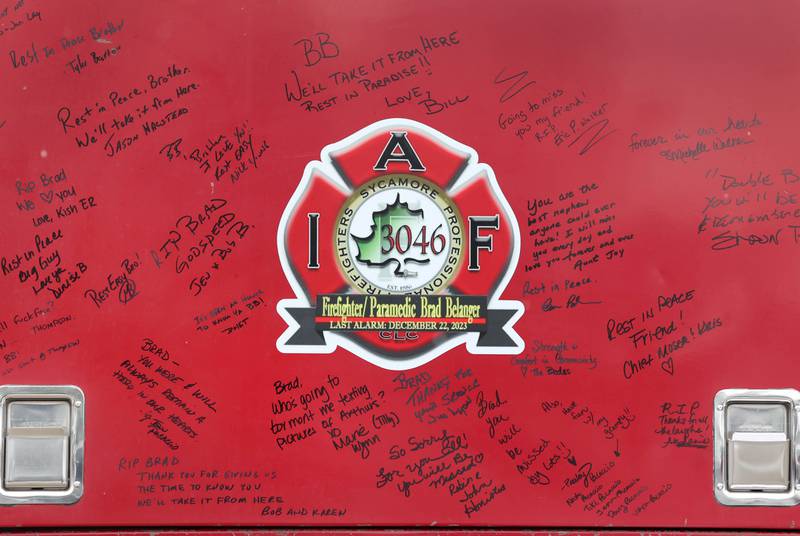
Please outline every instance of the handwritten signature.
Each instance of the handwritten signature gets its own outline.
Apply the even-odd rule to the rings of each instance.
[[[580,305],[590,305],[601,304],[601,301],[584,301],[578,294],[571,294],[564,306],[555,305],[552,298],[547,298],[543,303],[541,307],[543,312],[549,312],[563,307],[569,309],[577,308]]]

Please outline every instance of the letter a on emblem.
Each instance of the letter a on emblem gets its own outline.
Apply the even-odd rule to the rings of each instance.
[[[425,168],[407,138],[407,132],[403,131],[392,131],[390,138],[381,155],[374,167],[374,170],[387,170],[387,163],[391,161],[402,162],[408,162],[410,171],[425,171]],[[394,152],[399,148],[401,152]]]

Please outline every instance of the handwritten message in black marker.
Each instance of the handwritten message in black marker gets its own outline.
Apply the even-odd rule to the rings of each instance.
[[[800,247],[800,176],[792,167],[777,170],[767,171],[762,170],[736,173],[715,168],[706,171],[705,178],[711,186],[709,194],[705,198],[697,227],[697,234],[707,240],[712,251],[720,252],[742,248],[757,254],[759,250],[780,247]]]
[[[245,293],[238,299],[233,299],[229,302],[223,303],[206,312],[194,316],[196,330],[200,332],[206,332],[211,329],[229,335],[243,329],[247,324],[253,311],[257,310],[262,311],[265,303],[263,290],[259,289],[257,291]]]
[[[367,384],[347,385],[342,383],[342,379],[334,375],[328,375],[325,381],[306,386],[297,376],[288,381],[276,380],[273,385],[276,398],[271,404],[271,414],[269,428],[277,446],[282,450],[286,450],[318,434],[324,435],[335,451],[351,452],[363,460],[370,457],[376,445],[382,442],[382,428],[395,428],[401,422],[398,414],[385,406],[385,393],[381,390],[373,392]]]
[[[558,342],[546,342],[539,340],[533,340],[528,344],[524,356],[511,356],[511,364],[517,367],[523,377],[535,378],[550,377],[563,377],[570,376],[579,372],[596,370],[598,363],[598,357],[589,352],[579,352],[577,344],[568,342],[563,340]]]
[[[200,434],[205,421],[218,411],[217,401],[207,390],[190,379],[180,363],[173,358],[169,351],[149,338],[144,338],[139,349],[139,357],[122,360],[112,374],[113,379],[136,400],[140,416],[139,421],[148,437],[153,437],[172,451],[177,451],[190,440],[195,440]]]
[[[120,87],[86,102],[76,105],[63,105],[56,111],[55,118],[63,135],[72,137],[78,150],[96,146],[102,147],[102,154],[110,158],[117,156],[147,137],[159,137],[162,131],[189,113],[188,101],[199,89],[198,83],[192,80],[189,67],[170,64],[164,68],[146,75],[145,80]]]
[[[403,371],[393,378],[394,390],[403,393],[406,397],[405,404],[412,409],[414,416],[419,422],[430,424],[465,416],[469,408],[473,405],[475,392],[481,386],[479,381],[470,368],[458,368],[455,373],[434,377],[430,373],[423,371],[414,374]]]
[[[686,289],[661,295],[655,299],[653,304],[636,313],[607,319],[605,332],[609,341],[626,341],[633,347],[628,349],[640,355],[625,360],[622,366],[623,376],[628,380],[637,376],[658,366],[665,373],[671,376],[675,371],[674,355],[697,340],[723,325],[721,318],[717,316],[708,317],[693,321],[687,320],[684,310],[692,305],[697,295],[696,289]]]
[[[502,92],[500,103],[507,103],[497,117],[497,128],[509,136],[513,136],[519,142],[535,142],[539,145],[573,149],[580,156],[585,155],[606,138],[615,133],[609,115],[609,103],[595,98],[590,98],[585,91],[570,91],[560,87],[542,91],[528,76],[527,71],[521,71],[513,75],[503,70],[494,78],[494,83]],[[518,95],[513,104],[509,102]]]
[[[42,235],[35,233],[32,241],[34,247],[5,255],[0,256],[0,270],[3,277],[15,275],[19,284],[28,286],[35,297],[47,289],[45,295],[57,300],[63,296],[65,292],[74,287],[88,269],[87,263],[80,261],[73,263],[64,262],[63,267],[60,245],[65,236],[60,228],[54,231]]]
[[[617,231],[616,202],[597,200],[600,188],[596,183],[586,183],[577,188],[564,191],[555,196],[546,196],[529,199],[527,219],[527,258],[523,256],[525,273],[565,264],[577,272],[584,272],[594,264],[623,258],[625,254],[625,243],[635,238],[633,233],[621,233]],[[558,308],[571,309],[583,305],[596,305],[600,300],[581,296],[576,290],[564,303],[555,304],[552,298],[543,300],[542,310],[548,312]]]
[[[264,140],[253,139],[254,128],[250,126],[248,121],[244,121],[241,125],[237,125],[228,131],[224,131],[210,136],[200,145],[192,146],[182,138],[177,138],[161,148],[159,152],[169,161],[176,161],[181,159],[189,163],[198,170],[200,174],[220,182],[228,179],[233,185],[243,178],[250,171],[258,168],[259,163],[269,146]]]
[[[424,76],[433,74],[429,55],[446,52],[457,53],[461,40],[457,30],[445,34],[419,36],[417,40],[403,43],[366,61],[344,64],[338,52],[333,56],[332,47],[335,43],[328,37],[328,47],[329,57],[336,57],[341,68],[327,72],[327,76],[320,76],[318,72],[312,76],[292,70],[283,85],[283,92],[287,102],[296,104],[303,110],[313,113],[328,111],[348,102],[363,99],[365,95],[375,94],[384,96],[384,103],[388,108],[412,101],[428,115],[434,115],[467,101],[470,96],[461,94],[451,95],[435,95],[419,86],[407,93],[397,92],[396,87],[406,80],[417,81]],[[390,97],[386,95],[386,88],[390,88],[395,92]],[[321,52],[322,44],[317,50]],[[329,66],[330,61],[323,64]],[[306,54],[307,65],[309,58]]]
[[[757,112],[747,116],[736,116],[730,115],[718,124],[711,126],[698,126],[690,128],[677,128],[671,134],[665,133],[642,132],[636,131],[630,134],[628,147],[631,152],[652,152],[657,153],[659,157],[672,162],[680,162],[684,164],[700,159],[704,154],[732,150],[754,143],[756,131],[763,124]]]
[[[381,466],[376,473],[376,488],[392,486],[405,498],[411,498],[417,487],[422,486],[447,492],[447,496],[455,498],[465,515],[470,518],[484,509],[507,491],[506,484],[497,482],[488,476],[486,470],[481,467],[485,461],[485,454],[470,447],[468,438],[465,433],[455,434],[444,429],[439,432],[429,435],[407,437],[405,444],[393,445],[389,450],[389,460],[395,462],[388,467]]]
[[[176,274],[181,274],[184,279],[189,279],[188,288],[192,296],[198,296],[209,284],[217,279],[218,274],[232,254],[238,251],[252,226],[241,219],[224,198],[213,198],[195,212],[178,216],[174,225],[168,232],[165,240],[156,251],[151,251],[151,257],[158,268],[163,264],[173,267]]]
[[[63,219],[71,220],[73,216],[83,213],[98,206],[98,202],[93,195],[83,195],[71,181],[66,171],[62,168],[53,174],[42,173],[37,180],[31,179],[16,179],[15,188],[18,198],[14,200],[17,210],[26,214],[32,213],[31,221],[34,228],[59,222]]]
[[[712,434],[710,418],[700,401],[693,401],[689,403],[665,402],[660,405],[657,426],[654,431],[663,441],[662,446],[665,447],[706,449],[710,444]]]

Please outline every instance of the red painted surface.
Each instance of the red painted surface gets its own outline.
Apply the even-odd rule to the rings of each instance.
[[[333,535],[352,536],[361,535],[365,536],[382,535],[408,535],[415,534],[423,536],[436,536],[453,533],[453,531],[440,531],[422,530],[406,531],[389,529],[377,530],[353,530],[341,529],[319,530],[310,529],[290,530],[210,530],[201,529],[188,531],[129,531],[47,532],[47,534],[77,536],[99,535],[104,536],[138,536],[146,534],[154,536],[178,536],[191,535],[214,536],[236,536],[269,535],[279,534],[290,536],[312,536]],[[519,530],[515,532],[490,530],[458,530],[458,534],[469,536],[484,536],[510,533],[531,536],[550,536],[554,535],[573,536],[605,535],[612,536],[620,536],[638,534],[642,532],[611,530],[589,531],[531,531]],[[722,536],[743,533],[734,532],[704,531],[700,532],[684,531],[648,531],[647,534],[656,536],[675,534],[689,535],[698,534],[707,534],[713,536]],[[790,532],[761,532],[751,531],[746,534],[756,535],[765,534],[794,534]],[[34,532],[18,532],[22,534],[39,534]]]
[[[0,253],[9,269],[0,278],[0,384],[72,384],[86,392],[85,493],[75,506],[14,506],[0,511],[0,526],[11,528],[276,526],[379,527],[544,527],[666,529],[794,529],[798,508],[723,507],[713,499],[713,396],[722,388],[797,388],[798,238],[800,174],[796,140],[800,8],[796,4],[587,2],[440,3],[308,2],[24,2],[4,1],[10,15],[0,20],[0,170]],[[414,119],[474,149],[491,168],[521,227],[521,258],[502,297],[526,305],[515,327],[527,346],[520,355],[473,355],[462,344],[423,366],[403,373],[379,368],[340,348],[330,355],[281,355],[275,343],[287,326],[275,311],[279,300],[294,297],[277,257],[277,225],[308,164],[324,148],[377,121],[394,117]],[[342,204],[342,193],[319,182],[303,211]],[[495,203],[479,183],[461,193],[465,206],[495,211]],[[366,182],[374,156],[342,160],[342,168]],[[251,135],[253,161],[234,181],[237,149]],[[326,276],[337,270],[327,256],[317,292],[336,292]],[[444,154],[434,160],[445,175],[457,167],[460,155]],[[305,228],[293,232],[292,252],[303,258]],[[447,475],[464,466],[463,477],[435,480],[441,454]],[[558,262],[570,240],[573,250],[597,248]],[[331,425],[324,428],[321,406],[332,402]],[[63,267],[61,291],[47,262]],[[456,441],[461,458],[441,446]],[[133,369],[159,382],[150,387]]]

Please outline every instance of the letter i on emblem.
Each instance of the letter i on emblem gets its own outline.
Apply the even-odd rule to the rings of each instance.
[[[319,246],[318,241],[318,227],[319,213],[308,213],[309,239],[309,246],[308,263],[307,267],[310,269],[319,269],[318,254],[318,250]]]

